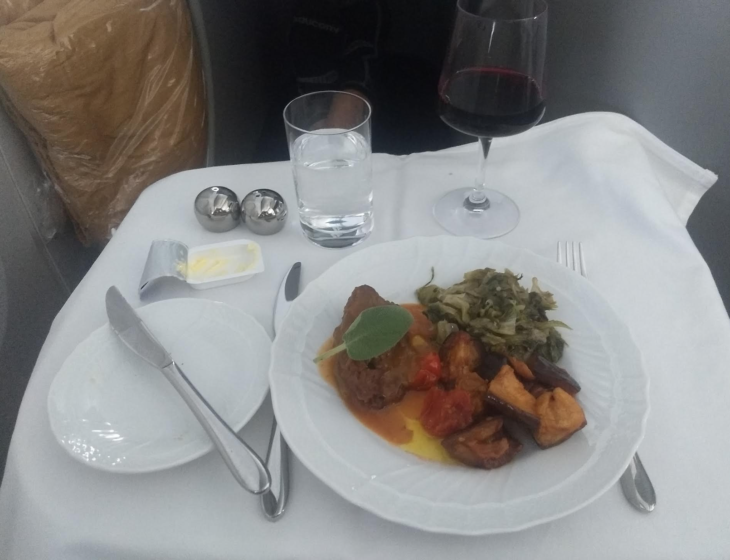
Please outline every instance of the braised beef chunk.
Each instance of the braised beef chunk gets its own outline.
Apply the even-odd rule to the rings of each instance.
[[[503,419],[498,416],[486,418],[480,422],[464,430],[455,433],[442,440],[442,445],[452,458],[468,466],[485,469],[492,469],[500,467],[511,461],[522,448],[522,444],[507,433],[503,428]]]
[[[367,285],[363,285],[354,289],[344,308],[342,321],[339,327],[335,329],[334,334],[335,344],[341,343],[342,336],[361,313],[365,310],[374,307],[392,304],[380,296],[375,289]]]
[[[577,381],[564,369],[558,366],[533,352],[533,354],[528,359],[526,363],[535,379],[545,385],[552,387],[558,387],[570,394],[574,395],[579,392],[581,388]]]
[[[483,358],[484,350],[482,343],[464,331],[459,331],[448,336],[441,347],[439,355],[442,361],[442,380],[448,386],[452,386],[463,373],[476,372],[481,364]]]
[[[402,399],[408,383],[408,374],[416,357],[414,351],[405,341],[401,341],[393,348],[384,354],[366,362],[351,360],[345,351],[335,356],[335,377],[340,391],[344,397],[365,407],[378,409]],[[333,333],[334,344],[339,345],[342,341],[342,336],[363,310],[373,307],[393,304],[385,300],[370,286],[364,285],[354,289],[345,307],[342,322]]]

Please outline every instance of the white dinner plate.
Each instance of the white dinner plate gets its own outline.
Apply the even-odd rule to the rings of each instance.
[[[156,471],[180,465],[199,457],[213,449],[211,440],[182,399],[161,372],[149,365],[125,346],[107,324],[94,332],[76,348],[66,360],[52,383],[48,398],[48,409],[52,431],[62,447],[80,462],[99,469],[120,473],[136,473]],[[202,299],[173,299],[159,302],[137,309],[139,315],[208,402],[235,431],[241,429],[260,406],[267,393],[271,341],[261,325],[249,315],[224,304]]]
[[[477,535],[517,531],[564,516],[592,502],[617,481],[642,440],[649,409],[648,383],[639,352],[627,328],[596,290],[580,275],[532,253],[495,242],[455,237],[413,238],[374,246],[341,260],[310,285],[294,302],[273,345],[270,383],[275,413],[287,442],[306,467],[345,499],[386,519],[428,531],[467,535]],[[388,300],[400,303],[416,301],[414,291],[428,281],[434,266],[437,284],[446,287],[460,280],[468,270],[489,267],[524,274],[523,285],[529,288],[532,276],[538,278],[542,288],[553,292],[560,307],[549,316],[566,322],[573,330],[562,332],[569,345],[560,363],[582,384],[577,398],[586,412],[587,426],[562,445],[543,451],[523,439],[525,448],[510,465],[489,471],[425,461],[392,445],[362,425],[347,409],[334,389],[322,379],[312,359],[341,320],[344,306],[354,287],[368,283]]]

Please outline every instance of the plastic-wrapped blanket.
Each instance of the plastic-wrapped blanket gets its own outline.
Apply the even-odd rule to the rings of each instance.
[[[169,174],[204,165],[206,148],[206,116],[203,74],[185,0],[7,0],[0,4],[0,83],[6,107],[24,132],[73,219],[80,237],[87,242],[104,241],[120,222],[144,188]]]

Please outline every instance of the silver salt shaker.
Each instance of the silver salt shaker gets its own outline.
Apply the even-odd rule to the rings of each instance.
[[[270,235],[279,232],[284,227],[287,217],[288,212],[286,203],[281,195],[275,191],[268,189],[258,189],[251,192],[243,198],[241,211],[243,223],[254,233],[261,235]]]
[[[235,228],[239,223],[241,215],[240,205],[236,194],[232,190],[222,186],[211,186],[200,192],[196,197],[194,207],[197,220],[207,230],[218,233],[225,232]]]

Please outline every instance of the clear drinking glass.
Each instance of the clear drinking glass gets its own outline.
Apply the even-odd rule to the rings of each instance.
[[[513,135],[526,131],[539,122],[546,110],[543,82],[547,27],[547,4],[542,0],[458,0],[450,47],[445,59],[439,86],[439,110],[442,120],[456,130],[479,138],[481,148],[479,173],[475,185],[449,192],[435,204],[434,217],[450,233],[486,238],[501,236],[512,230],[520,220],[518,206],[505,194],[487,187],[493,183],[488,174],[487,157],[493,138]]]
[[[324,91],[303,95],[290,102],[284,110],[284,118],[298,202],[300,222],[306,237],[319,246],[331,248],[349,247],[365,240],[373,229],[373,197],[371,181],[371,138],[370,125],[371,107],[365,99],[351,93],[335,91]]]

